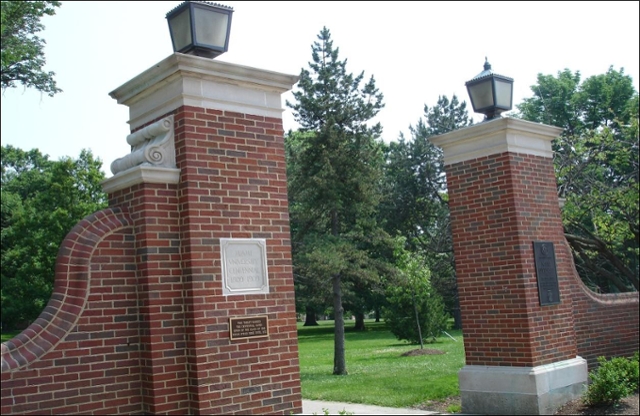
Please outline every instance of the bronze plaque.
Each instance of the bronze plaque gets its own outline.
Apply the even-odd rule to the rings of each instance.
[[[541,306],[551,305],[560,303],[560,297],[554,246],[552,242],[533,242],[535,263],[539,293],[539,300]]]
[[[230,340],[260,337],[264,337],[269,335],[268,326],[268,316],[256,316],[252,317],[230,318]]]

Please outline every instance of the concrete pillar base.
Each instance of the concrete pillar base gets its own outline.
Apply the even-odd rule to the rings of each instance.
[[[459,373],[459,380],[461,396],[462,413],[478,414],[533,415],[553,414],[557,409],[569,401],[580,397],[586,388],[588,378],[587,363],[582,357],[576,358],[545,365],[533,367],[514,367],[466,365]]]

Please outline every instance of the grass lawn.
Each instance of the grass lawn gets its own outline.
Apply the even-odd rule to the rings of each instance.
[[[4,342],[9,340],[14,337],[21,332],[23,332],[19,330],[15,330],[17,331],[9,331],[3,332],[0,334],[1,338],[1,342]]]
[[[305,399],[349,402],[394,407],[409,407],[430,401],[439,401],[449,397],[459,395],[458,372],[464,365],[464,349],[461,331],[452,330],[448,332],[456,341],[443,334],[435,343],[425,345],[425,349],[441,351],[445,354],[410,356],[401,356],[405,352],[420,348],[419,345],[411,345],[397,340],[383,324],[367,320],[366,325],[367,330],[363,332],[352,331],[353,321],[346,321],[346,362],[349,376],[333,376],[333,321],[319,321],[320,326],[312,327],[304,327],[298,322],[298,331],[302,394]],[[2,332],[2,343],[17,335],[20,331]]]
[[[385,328],[384,323],[376,323],[371,320],[366,320],[367,331],[361,332],[352,331],[353,321],[346,321],[346,362],[349,376],[333,376],[333,321],[319,321],[320,326],[303,328],[302,323],[298,323],[298,331],[302,388],[302,396],[306,399],[349,402],[394,407],[410,407],[430,400],[439,401],[451,396],[459,396],[458,373],[464,364],[464,349],[461,331],[448,331],[456,341],[443,334],[435,343],[424,345],[425,349],[439,350],[445,353],[437,355],[401,356],[405,352],[420,348],[420,345],[412,345],[399,341]]]

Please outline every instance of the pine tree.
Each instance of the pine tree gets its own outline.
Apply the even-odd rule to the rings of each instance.
[[[405,236],[408,250],[423,255],[432,273],[432,284],[444,300],[448,311],[454,316],[457,328],[461,327],[454,267],[453,254],[443,157],[441,150],[429,142],[430,137],[470,125],[471,121],[468,115],[465,102],[460,102],[454,94],[450,100],[447,96],[440,96],[436,104],[431,107],[424,105],[424,116],[414,125],[409,126],[411,136],[407,141],[402,134],[397,142],[390,143],[386,156],[385,173],[385,198],[381,204],[379,212],[388,234]]]
[[[297,90],[293,94],[296,102],[287,104],[294,112],[295,120],[301,125],[300,134],[290,134],[287,140],[296,141],[289,144],[289,190],[291,206],[294,264],[308,278],[322,279],[331,283],[335,324],[334,375],[346,375],[342,286],[344,282],[375,277],[381,266],[372,256],[372,247],[378,244],[373,236],[378,235],[375,214],[380,198],[380,186],[383,156],[379,138],[382,130],[379,123],[370,126],[369,123],[383,107],[383,96],[376,87],[374,77],[364,82],[364,71],[356,76],[346,71],[346,60],[339,60],[339,48],[334,48],[329,31],[325,26],[312,46],[312,58],[308,69],[302,69]]]

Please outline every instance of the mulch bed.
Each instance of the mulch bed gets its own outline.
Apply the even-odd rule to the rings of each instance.
[[[404,353],[400,356],[411,356],[430,355],[434,355],[445,354],[445,352],[440,350],[430,349],[414,349],[416,350],[411,350]]]

